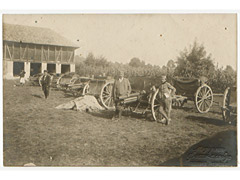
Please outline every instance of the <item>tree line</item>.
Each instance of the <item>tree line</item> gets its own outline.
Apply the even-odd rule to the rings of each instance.
[[[86,76],[90,77],[94,75],[95,76],[107,76],[116,77],[119,71],[120,70],[124,71],[126,77],[132,77],[139,76],[150,77],[154,78],[159,77],[165,74],[171,79],[173,77],[194,78],[198,78],[204,76],[209,79],[208,83],[214,92],[223,92],[226,87],[231,87],[236,85],[237,72],[229,65],[224,68],[214,64],[214,59],[213,61],[212,55],[207,53],[204,46],[194,41],[194,43],[187,48],[180,52],[179,56],[174,60],[169,60],[166,65],[162,66],[147,64],[144,60],[134,57],[127,63],[111,62],[107,60],[104,56],[95,57],[93,53],[89,53],[85,58],[78,55],[75,56],[76,68],[76,73],[82,76]]]

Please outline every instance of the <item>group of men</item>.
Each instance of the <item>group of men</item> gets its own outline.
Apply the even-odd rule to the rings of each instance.
[[[172,104],[172,95],[175,94],[176,90],[171,84],[166,81],[166,75],[161,76],[161,82],[159,86],[159,91],[158,95],[160,100],[160,104],[159,111],[164,118],[158,121],[161,123],[167,124],[169,124],[171,120],[170,116]],[[120,97],[127,97],[130,95],[131,91],[131,86],[129,80],[126,78],[124,78],[124,74],[121,70],[118,77],[115,81],[113,87],[113,99],[115,103],[115,116],[114,114],[113,119],[120,119],[122,115],[123,108],[124,108],[122,104],[121,105],[121,101]]]
[[[161,76],[161,82],[159,86],[159,91],[158,95],[160,100],[160,104],[159,111],[164,118],[161,120],[158,121],[165,124],[169,124],[171,120],[170,115],[171,111],[172,99],[172,94],[175,94],[176,89],[169,83],[166,80],[166,75]],[[120,71],[118,78],[115,81],[113,87],[113,98],[115,105],[115,113],[113,117],[113,119],[121,119],[122,115],[123,109],[124,108],[121,102],[120,97],[126,96],[127,98],[130,94],[132,89],[129,80],[126,78],[124,78],[124,72]],[[49,96],[50,89],[51,83],[51,76],[49,75],[47,70],[44,70],[44,73],[40,80],[40,82],[42,89],[46,100]],[[24,77],[25,73],[23,70],[20,74],[20,84],[24,84]]]

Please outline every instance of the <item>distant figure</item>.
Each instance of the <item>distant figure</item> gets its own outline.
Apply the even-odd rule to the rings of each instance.
[[[131,92],[131,86],[129,80],[126,78],[124,78],[124,73],[122,70],[119,74],[117,81],[116,79],[113,86],[113,98],[115,105],[116,110],[113,119],[121,119],[122,113],[123,108],[120,102],[119,97],[124,96],[129,96]]]
[[[22,87],[25,83],[25,76],[26,72],[23,70],[22,70],[19,75],[20,77],[20,85],[22,85]]]
[[[161,83],[159,87],[159,93],[158,93],[160,100],[160,106],[159,110],[162,115],[163,115],[165,119],[159,121],[162,123],[166,123],[167,126],[169,124],[171,120],[170,116],[172,105],[172,95],[175,94],[176,90],[171,84],[166,81],[166,77],[164,74],[161,78]]]
[[[45,97],[45,99],[47,99],[49,95],[51,82],[51,76],[49,75],[47,70],[44,70],[44,75],[42,77],[40,82],[41,82],[42,89],[44,93]]]

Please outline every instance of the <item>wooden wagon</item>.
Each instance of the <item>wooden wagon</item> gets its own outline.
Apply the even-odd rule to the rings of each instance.
[[[183,102],[187,102],[188,100],[193,101],[194,101],[194,103],[198,112],[203,113],[207,113],[210,109],[213,103],[213,92],[210,86],[207,85],[206,81],[207,80],[202,78],[196,79],[177,79],[173,78],[172,81],[173,85],[176,89],[176,94],[174,98],[177,100],[180,99],[184,99],[185,101]],[[180,104],[183,105],[183,104],[184,103]]]
[[[62,76],[58,83],[59,84],[59,88],[71,93],[75,96],[78,97],[78,96],[91,95],[95,96],[99,101],[102,106],[107,109],[109,109],[114,108],[114,104],[112,94],[112,89],[114,81],[114,79],[109,77],[99,77],[91,78],[87,77],[73,76],[70,75],[66,76]]]
[[[205,80],[203,79],[179,79],[173,78],[171,83],[176,89],[176,94],[172,96],[173,102],[177,102],[182,106],[185,102],[190,101],[194,101],[194,103],[198,112],[203,113],[207,113],[210,109],[213,103],[213,93],[211,88],[207,85]],[[160,100],[158,95],[156,94],[160,93],[158,87],[157,89],[153,95],[151,105],[151,110],[153,115],[153,119],[156,120],[160,120],[163,118],[161,114],[159,114]]]

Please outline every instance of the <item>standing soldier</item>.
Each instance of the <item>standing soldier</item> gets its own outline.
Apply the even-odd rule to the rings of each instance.
[[[161,78],[161,84],[159,88],[159,95],[158,93],[160,100],[160,106],[159,110],[162,115],[163,115],[165,119],[159,121],[162,123],[166,123],[167,125],[169,124],[171,120],[170,116],[172,105],[172,95],[175,94],[176,90],[171,84],[166,81],[166,75],[163,75]]]
[[[49,75],[47,70],[44,70],[44,75],[42,77],[40,82],[41,82],[42,89],[44,93],[45,97],[45,99],[47,99],[49,95],[50,88],[51,82],[51,76]]]
[[[25,73],[27,73],[23,70],[22,70],[19,75],[20,77],[20,85],[22,85],[22,87],[25,83]]]
[[[115,80],[113,87],[113,98],[115,105],[116,110],[113,119],[118,118],[120,119],[121,117],[123,108],[119,99],[119,97],[124,96],[129,96],[131,92],[131,86],[129,80],[126,78],[124,78],[124,73],[125,72],[121,71],[117,80]]]

